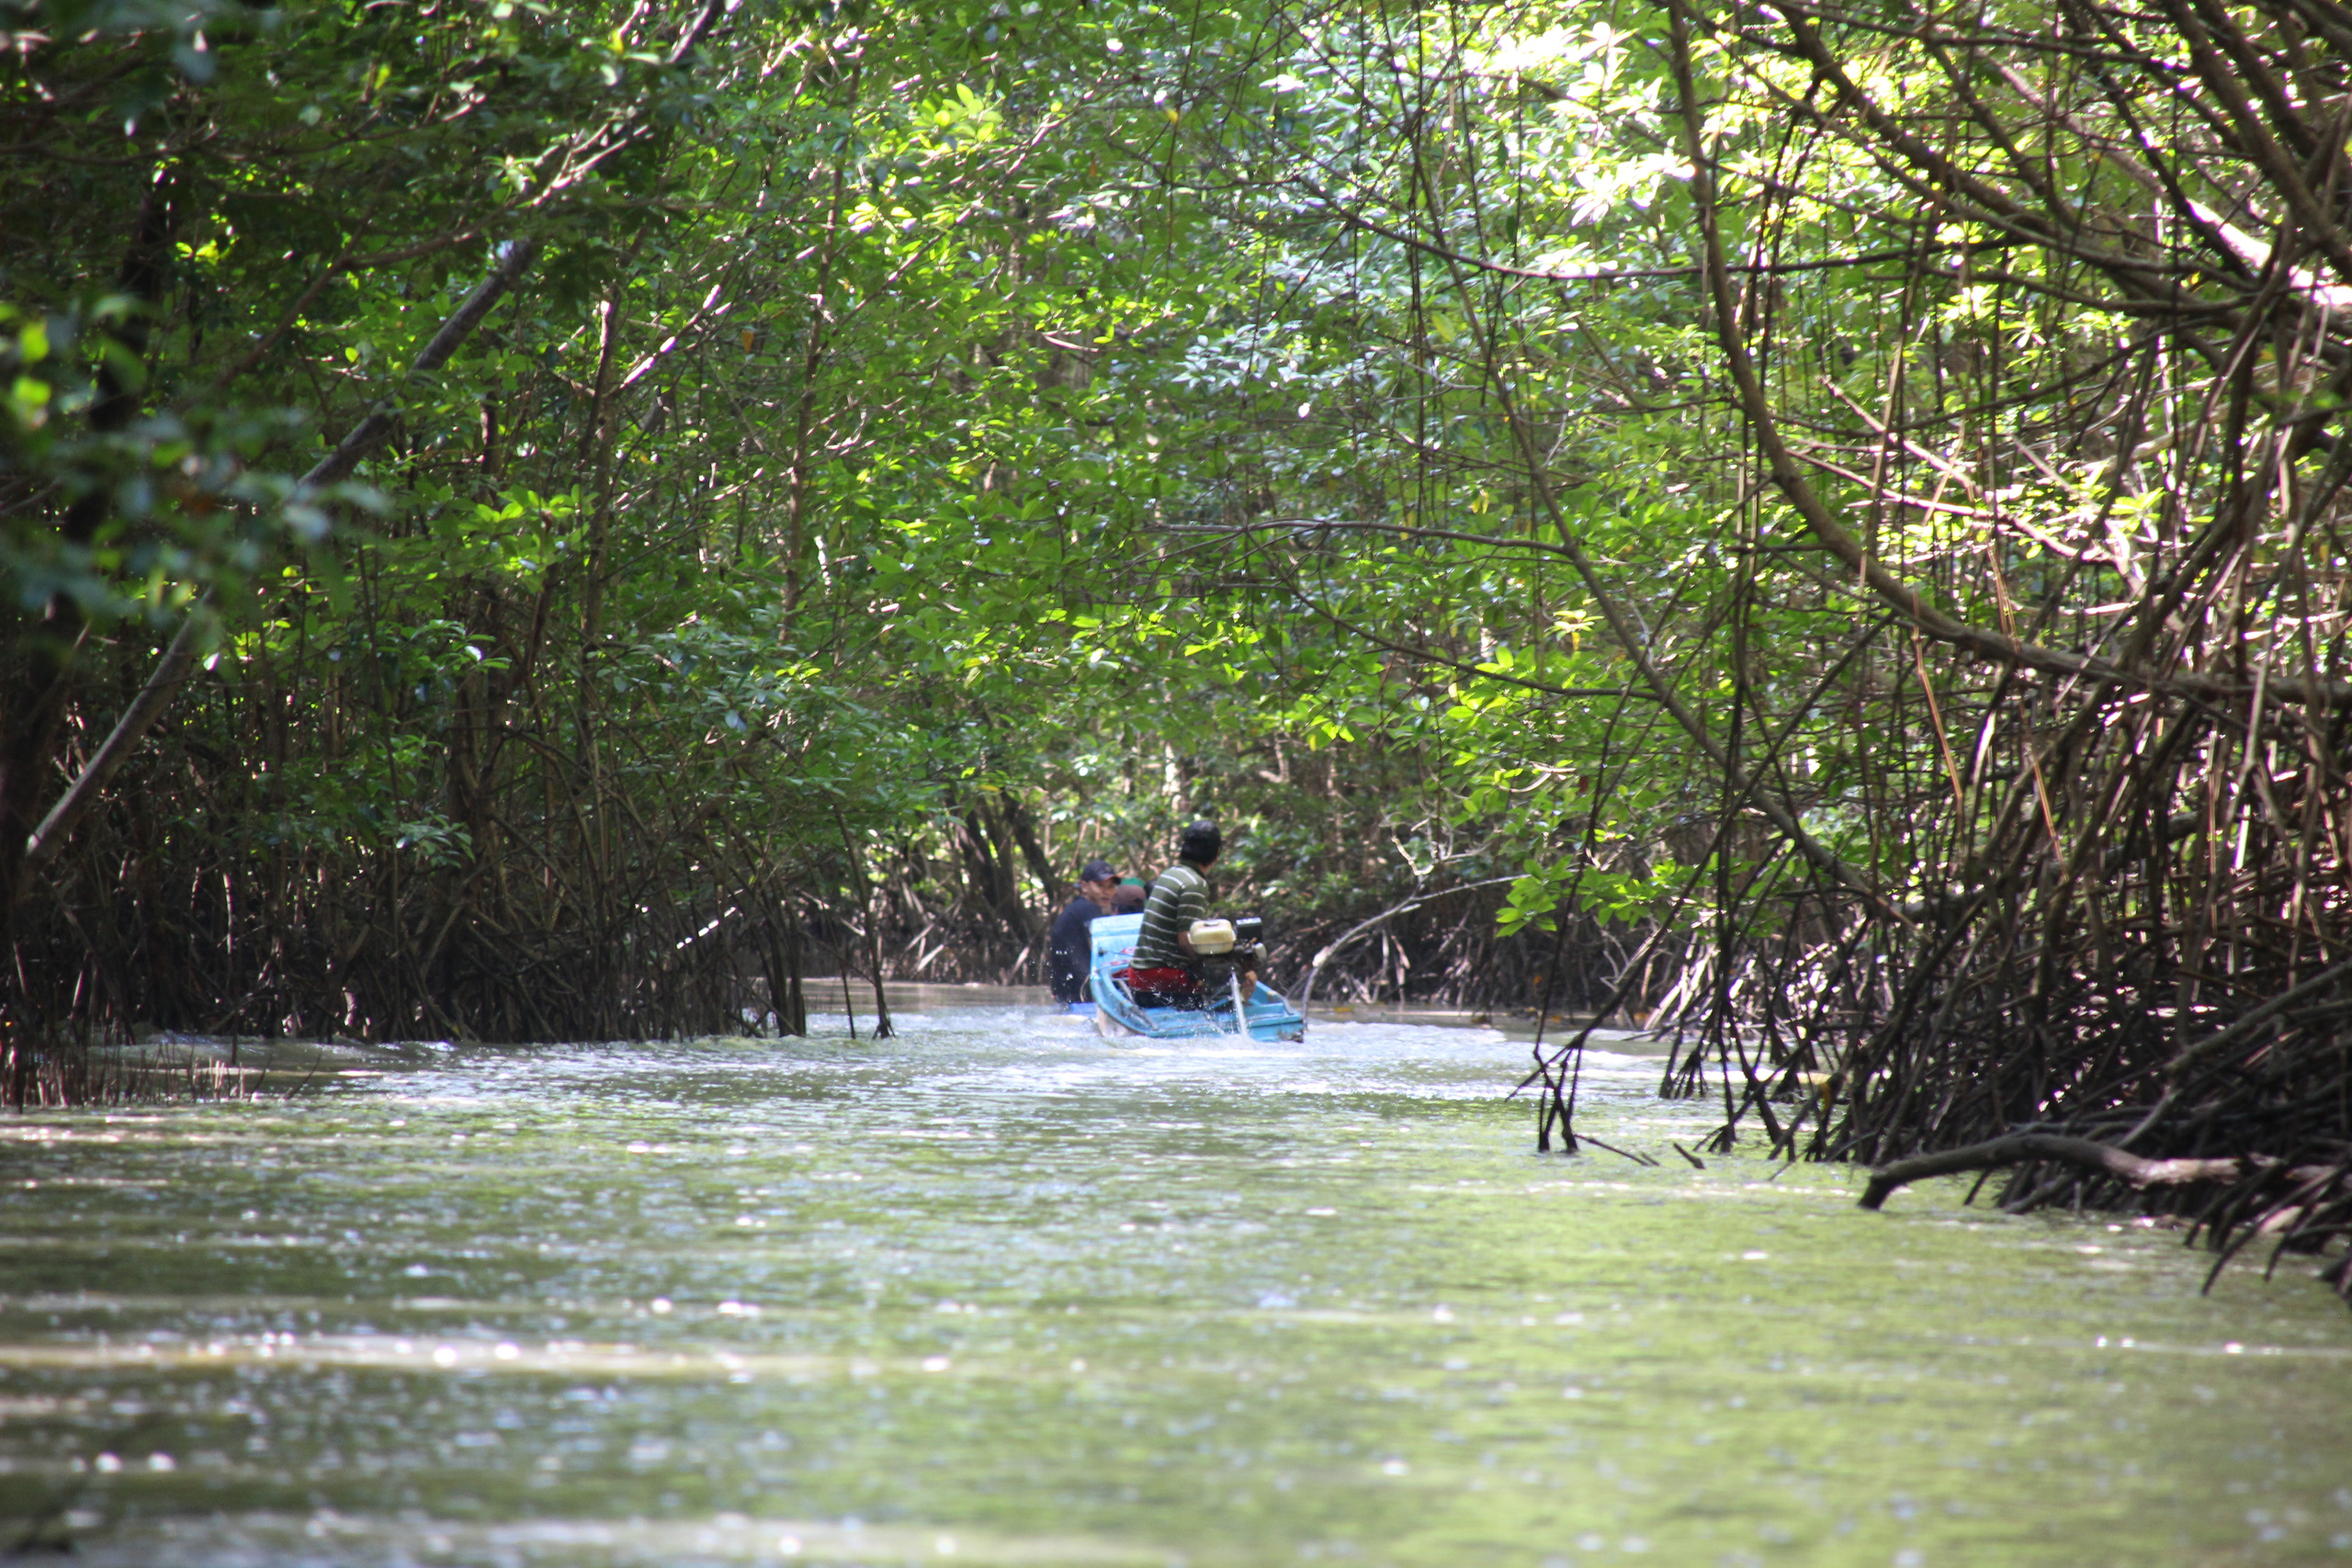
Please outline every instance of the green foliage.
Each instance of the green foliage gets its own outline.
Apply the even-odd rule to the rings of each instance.
[[[1808,547],[1733,412],[1698,254],[1690,165],[1656,15],[1588,6],[1313,12],[1284,6],[745,6],[690,53],[675,44],[703,8],[18,6],[45,40],[6,57],[22,144],[58,154],[0,164],[4,582],[21,657],[61,595],[128,638],[85,681],[75,743],[85,755],[150,653],[138,630],[213,588],[230,632],[164,759],[235,758],[239,804],[191,814],[236,860],[298,845],[347,880],[438,877],[401,930],[618,930],[635,910],[763,886],[864,902],[882,862],[908,933],[950,904],[1018,952],[1023,911],[974,890],[998,871],[1034,908],[1094,845],[1148,871],[1183,815],[1213,808],[1238,829],[1227,879],[1300,931],[1331,932],[1413,889],[1513,877],[1498,931],[1711,921],[1809,873],[1751,822],[1766,795],[1829,857],[1906,897],[1911,850],[1889,824],[1950,784],[1910,665]],[[2012,385],[2054,385],[2131,331],[2117,312],[2022,308],[2013,286],[1869,260],[1752,291],[1777,377],[1819,429],[1899,397],[1942,409],[1958,367],[2000,361]],[[1860,147],[1794,137],[1773,93],[1804,93],[1804,73],[1701,30],[1698,68],[1747,84],[1708,109],[1728,254],[1866,254],[1907,190]],[[2002,570],[1923,571],[1932,601],[1988,626],[2048,592],[2120,593],[2123,569],[2017,547]],[[2006,476],[2001,503],[2056,528],[2147,513],[2085,455]],[[1829,485],[1884,559],[1958,560],[1951,513],[1871,506],[1848,452],[1822,444]],[[509,241],[540,260],[437,372],[406,369]],[[376,407],[399,428],[341,490],[296,494],[299,476]],[[167,288],[126,294],[127,247],[156,190],[172,192]],[[1926,69],[1891,51],[1869,67],[1892,102],[1933,96]],[[1945,254],[1992,238],[1957,217],[1931,224]],[[2096,159],[2066,173],[2092,200],[2122,189]],[[111,429],[89,417],[112,384],[139,414]],[[1890,356],[1892,321],[1939,345],[1925,358]],[[63,525],[76,498],[105,496],[86,538]]]

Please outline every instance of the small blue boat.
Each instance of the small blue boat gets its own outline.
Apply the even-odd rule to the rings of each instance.
[[[1205,1010],[1140,1006],[1117,974],[1128,968],[1144,918],[1139,914],[1098,917],[1090,927],[1091,948],[1091,989],[1096,1008],[1096,1028],[1107,1037],[1139,1036],[1157,1039],[1229,1037],[1244,1032],[1261,1042],[1301,1041],[1306,1024],[1304,1017],[1290,1008],[1282,996],[1261,982],[1245,1002],[1243,1018],[1238,1025],[1232,998],[1218,998]]]

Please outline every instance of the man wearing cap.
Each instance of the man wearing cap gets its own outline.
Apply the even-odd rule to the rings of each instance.
[[[1057,1002],[1068,1004],[1084,1000],[1091,963],[1091,946],[1089,928],[1095,918],[1112,911],[1120,875],[1107,862],[1098,859],[1088,862],[1080,871],[1078,894],[1055,920],[1051,932],[1049,974],[1053,996]]]

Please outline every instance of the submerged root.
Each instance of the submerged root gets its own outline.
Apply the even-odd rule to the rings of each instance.
[[[2094,1139],[2051,1132],[2029,1132],[1889,1162],[1873,1169],[1859,1206],[1876,1211],[1903,1186],[1933,1177],[2009,1168],[2016,1171],[1999,1206],[2014,1213],[2072,1198],[2078,1205],[2122,1196],[2117,1186],[2138,1195],[2204,1188],[2211,1191],[2188,1214],[2190,1241],[2203,1237],[2218,1254],[2207,1287],[2231,1259],[2259,1237],[2276,1238],[2266,1273],[2288,1252],[2316,1254],[2352,1233],[2352,1145],[2340,1146],[2322,1157],[2290,1160],[2257,1154],[2213,1157],[2146,1157]],[[2333,1262],[2319,1277],[2341,1296],[2352,1303],[2352,1255]],[[2143,1198],[2138,1205],[2155,1213],[2167,1205]],[[2177,1198],[2169,1213],[2184,1213]]]
[[[1997,1168],[2034,1160],[2062,1163],[2121,1179],[2135,1188],[2237,1179],[2257,1166],[2273,1163],[2253,1156],[2219,1158],[2149,1159],[2090,1139],[2042,1133],[2020,1134],[1889,1163],[1874,1169],[1860,1206],[1877,1211],[1893,1192],[1912,1182],[1937,1176]]]
[[[281,1088],[268,1082],[269,1070],[190,1052],[164,1049],[130,1054],[100,1050],[75,1043],[38,1044],[0,1040],[0,1108],[20,1111],[182,1101],[254,1100]],[[310,1077],[282,1086],[288,1095],[299,1092]]]

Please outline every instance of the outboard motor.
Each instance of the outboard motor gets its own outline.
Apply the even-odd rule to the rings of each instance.
[[[1262,939],[1263,921],[1261,917],[1250,915],[1237,918],[1233,922],[1236,935],[1235,957],[1239,964],[1254,969],[1263,964],[1265,955]]]
[[[1243,976],[1245,971],[1252,971],[1264,959],[1261,943],[1263,923],[1259,916],[1243,916],[1230,920],[1216,919],[1194,920],[1187,931],[1193,953],[1203,957],[1221,957],[1230,960],[1224,977],[1230,990],[1230,1027],[1237,1035],[1250,1033],[1250,998]]]

